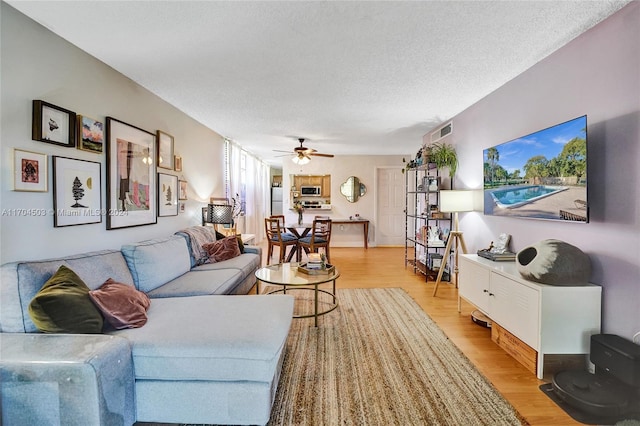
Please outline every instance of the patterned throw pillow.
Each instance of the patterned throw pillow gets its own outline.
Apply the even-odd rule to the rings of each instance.
[[[29,304],[29,314],[34,324],[41,332],[48,333],[97,334],[102,332],[103,322],[102,314],[91,301],[89,294],[89,288],[75,272],[63,264],[57,271],[42,287]]]
[[[116,329],[139,328],[145,325],[147,321],[147,311],[150,305],[150,299],[146,294],[136,289],[132,286],[117,282],[109,278],[100,288],[90,291],[89,295],[92,301],[102,313],[106,321]]]
[[[241,254],[236,236],[229,236],[215,242],[204,244],[202,249],[206,250],[209,255],[209,259],[211,263],[223,261],[239,256]]]

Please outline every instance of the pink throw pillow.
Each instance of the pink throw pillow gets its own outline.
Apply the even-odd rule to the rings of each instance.
[[[241,253],[236,236],[230,236],[217,241],[203,245],[203,249],[206,250],[209,255],[209,259],[211,263],[223,261],[239,256]]]
[[[150,299],[146,294],[134,288],[133,286],[119,283],[109,278],[99,289],[89,291],[89,296],[96,306],[102,313],[108,323],[116,329],[139,328],[146,324],[147,320],[147,311],[150,305]]]

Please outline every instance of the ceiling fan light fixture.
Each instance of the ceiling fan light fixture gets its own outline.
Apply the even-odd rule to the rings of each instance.
[[[302,156],[297,155],[292,158],[292,160],[293,162],[298,165],[304,165],[310,162],[310,160],[307,156],[301,155]]]

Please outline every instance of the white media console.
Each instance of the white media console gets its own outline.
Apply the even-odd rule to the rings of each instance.
[[[532,348],[537,352],[537,377],[541,380],[543,376],[544,358],[545,354],[588,354],[590,349],[590,336],[601,332],[601,287],[593,284],[581,286],[555,286],[536,283],[523,279],[519,273],[515,262],[496,262],[482,258],[474,254],[461,254],[459,258],[459,296],[472,304],[495,322]],[[460,299],[457,307],[460,312]]]

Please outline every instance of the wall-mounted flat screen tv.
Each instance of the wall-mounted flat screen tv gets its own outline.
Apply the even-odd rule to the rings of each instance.
[[[484,214],[489,215],[565,221],[587,223],[589,218],[589,209],[587,195],[587,119],[585,115],[483,150],[484,168]]]

